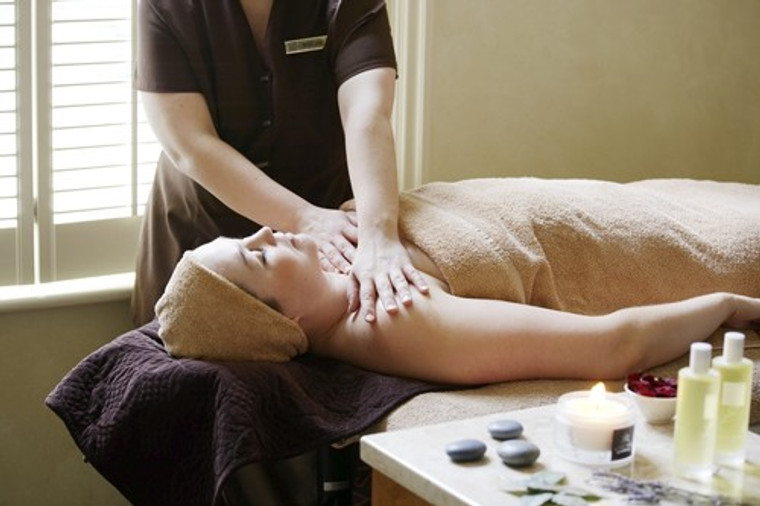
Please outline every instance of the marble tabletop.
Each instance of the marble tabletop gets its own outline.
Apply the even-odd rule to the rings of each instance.
[[[547,470],[564,473],[566,485],[578,488],[603,497],[593,505],[622,504],[626,497],[602,489],[591,477],[599,470],[567,462],[553,451],[553,418],[555,405],[540,407],[364,436],[360,441],[361,458],[374,469],[435,506],[481,506],[519,504],[519,498],[507,491],[515,488],[515,482],[527,479],[540,471]],[[631,463],[609,471],[640,481],[656,481],[694,493],[721,494],[745,504],[760,505],[760,435],[748,432],[746,461],[742,469],[720,468],[708,482],[694,482],[675,476],[672,470],[672,446],[673,423],[652,426],[639,417],[636,421],[634,441],[634,458]],[[518,420],[524,427],[523,438],[535,443],[542,451],[535,464],[527,468],[511,468],[503,464],[495,451],[500,442],[489,436],[487,427],[490,422],[505,419]],[[454,463],[445,454],[445,446],[450,442],[468,438],[479,439],[488,445],[484,458],[472,463]]]

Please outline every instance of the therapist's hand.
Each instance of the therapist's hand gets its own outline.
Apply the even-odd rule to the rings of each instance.
[[[308,218],[304,220],[298,232],[305,233],[313,237],[319,246],[319,257],[323,270],[330,272],[336,272],[349,273],[356,253],[357,233],[356,217],[354,211],[346,211],[322,208],[313,208],[309,214]]]
[[[416,288],[420,293],[427,294],[429,289],[423,277],[413,265],[406,249],[398,240],[391,240],[380,237],[373,237],[372,239],[360,241],[351,270],[351,282],[348,291],[349,312],[359,310],[359,317],[370,323],[376,321],[375,309],[378,298],[387,312],[392,315],[399,312],[398,303],[412,305],[412,292],[410,286]]]

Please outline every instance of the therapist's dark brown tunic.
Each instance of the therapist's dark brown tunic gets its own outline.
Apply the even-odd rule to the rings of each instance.
[[[141,0],[139,16],[138,62],[134,86],[148,92],[200,92],[205,99],[219,136],[275,180],[317,206],[336,207],[351,196],[343,134],[337,102],[337,87],[355,74],[376,67],[397,67],[384,1],[371,0],[274,0],[263,50],[260,55],[239,0]],[[182,253],[219,236],[244,236],[260,226],[236,213],[179,171],[163,153],[159,162],[140,237],[136,282],[132,303],[135,323],[140,325],[154,317],[153,308]],[[328,35],[324,49],[286,55],[285,42],[321,36]]]

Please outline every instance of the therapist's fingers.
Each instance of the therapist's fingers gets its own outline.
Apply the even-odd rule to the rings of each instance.
[[[327,258],[320,249],[318,252],[318,257],[322,270],[326,272],[340,272]]]
[[[348,288],[348,309],[349,313],[358,311],[358,316],[363,320],[370,323],[374,322],[376,319],[374,308],[376,299],[374,283],[371,278],[365,278],[364,284],[353,271],[350,275],[350,280]]]
[[[358,227],[354,224],[350,223],[344,226],[340,236],[334,238],[333,242],[335,245],[342,253],[347,260],[352,263],[355,261],[358,241]]]
[[[353,263],[356,254],[356,250],[355,241],[350,240],[347,236],[341,235],[333,238],[332,243],[334,247],[338,250],[343,257],[349,263]],[[348,273],[348,270],[345,270],[344,273]]]
[[[392,285],[392,292],[395,292],[395,299],[400,300],[403,305],[410,305],[412,302],[412,297],[409,284],[405,275],[402,269],[392,269],[388,275]],[[381,300],[387,300],[387,296],[381,295]],[[386,304],[386,311],[388,306]],[[393,293],[389,294],[393,296]]]
[[[358,280],[360,284],[359,295],[359,302],[360,306],[359,313],[360,317],[367,322],[371,323],[376,321],[375,307],[377,298],[374,280],[371,277]]]
[[[374,278],[374,291],[376,291],[378,297],[387,313],[394,314],[398,312],[398,307],[394,291],[394,287],[387,275],[381,275]],[[365,302],[369,303],[369,299],[366,299],[363,295],[362,300],[362,306]],[[372,308],[374,309],[375,298],[373,296],[372,304],[373,304]]]
[[[410,264],[406,264],[402,269],[406,280],[410,281],[413,286],[422,294],[429,294],[429,287],[426,281],[420,272]]]
[[[352,313],[360,308],[360,284],[358,280],[354,275],[350,275],[347,289],[348,309],[348,313]]]
[[[345,215],[346,215],[350,223],[352,223],[356,228],[358,225],[358,219],[356,215],[356,212],[352,210],[348,210],[350,211],[345,211]]]
[[[351,265],[348,259],[344,255],[331,241],[327,243],[323,243],[320,247],[320,250],[325,259],[332,267],[334,271],[345,273],[350,272]]]

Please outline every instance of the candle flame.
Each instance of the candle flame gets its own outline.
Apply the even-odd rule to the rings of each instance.
[[[590,398],[594,401],[598,403],[599,402],[604,401],[606,393],[605,384],[599,381],[591,390],[590,394]]]

